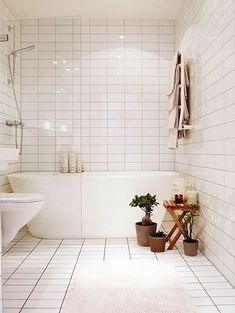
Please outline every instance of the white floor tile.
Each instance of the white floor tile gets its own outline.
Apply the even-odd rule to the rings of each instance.
[[[15,285],[19,286],[26,285],[34,285],[37,281],[37,279],[9,279],[6,283],[5,285]]]
[[[194,290],[189,290],[189,292],[192,298],[199,298],[206,297],[207,299],[208,295],[204,289],[198,290],[192,289]]]
[[[82,245],[84,240],[82,239],[64,239],[61,244],[61,246],[66,245],[77,245],[75,246],[79,245]]]
[[[49,293],[51,292],[58,293],[56,292],[60,293],[64,293],[66,290],[68,285],[67,284],[65,285],[38,285],[35,287],[34,292],[45,292],[43,293],[47,292]]]
[[[55,272],[57,273],[53,272],[55,273],[44,273],[41,278],[42,279],[49,279],[47,280],[54,279],[69,279],[71,275],[71,273],[63,273]]]
[[[19,273],[18,272],[14,273],[11,277],[11,279],[24,279],[22,280],[29,279],[38,279],[40,277],[41,273]]]
[[[10,300],[3,300],[3,307],[6,308],[21,308],[23,305],[25,301],[24,299],[12,300],[12,299]]]
[[[3,287],[5,308],[4,313],[18,313],[28,297],[30,297],[21,312],[26,313],[59,313],[59,309],[66,292],[69,287],[70,279],[73,272],[75,273],[79,272],[79,263],[90,262],[91,266],[96,262],[109,262],[115,260],[128,260],[131,262],[156,262],[173,265],[181,281],[190,294],[195,305],[195,313],[219,313],[235,313],[235,290],[208,260],[208,259],[199,252],[198,256],[194,257],[187,257],[182,254],[182,243],[179,244],[180,251],[176,249],[168,250],[163,253],[152,253],[148,247],[144,247],[138,246],[135,238],[125,239],[127,238],[97,239],[89,239],[41,240],[33,237],[28,234],[19,241],[14,241],[15,245],[7,250],[8,251],[3,257],[3,278],[7,279],[11,275],[12,275]],[[212,300],[219,306],[215,306]],[[60,313],[67,313],[62,310]]]
[[[218,306],[218,310],[219,309],[221,313],[234,313],[235,311],[235,305],[225,305],[221,306]]]
[[[42,299],[44,300],[28,300],[25,305],[24,308],[32,308],[37,309],[35,308],[41,309],[45,308],[47,309],[51,309],[60,308],[62,301],[63,300],[48,300]]]
[[[5,285],[2,287],[4,292],[29,292],[33,289],[34,285]]]
[[[9,299],[18,300],[24,300],[28,298],[29,294],[29,292],[4,292],[3,295],[3,299],[6,300],[11,300]]]
[[[203,290],[203,288],[201,284],[199,283],[185,283],[184,286],[186,289],[191,290]]]
[[[214,306],[196,306],[196,312],[199,313],[219,313],[219,310]]]
[[[197,283],[198,281],[196,277],[192,276],[193,277],[179,277],[181,282],[186,283]]]
[[[30,296],[29,300],[62,300],[64,298],[65,292],[36,292],[34,291]]]
[[[218,276],[222,277],[222,274],[215,269],[207,271],[194,271],[195,274],[199,277],[218,277]]]
[[[222,276],[212,276],[208,277],[198,277],[199,281],[203,283],[215,282],[216,283],[225,283],[226,281],[226,279]]]
[[[228,297],[212,297],[212,299],[216,305],[234,305],[235,307],[235,297],[231,297],[227,296]]]
[[[120,244],[127,245],[127,239],[125,238],[110,238],[106,239],[106,245],[117,245],[115,244],[119,245]]]
[[[192,297],[192,301],[195,306],[200,305],[200,306],[204,305],[209,306],[213,306],[213,303],[209,297],[207,296],[208,297],[193,298]]]
[[[20,311],[20,309],[10,309],[4,308],[4,312],[2,313],[19,313]]]
[[[40,285],[38,286],[42,285],[44,286],[53,285],[57,286],[62,285],[68,285],[69,281],[68,279],[64,280],[66,279],[58,279],[54,280],[56,279],[52,280],[40,279],[37,285]]]
[[[217,289],[231,289],[231,285],[227,282],[211,282],[207,283],[202,283],[202,285],[206,290]]]
[[[157,258],[155,254],[152,255],[148,254],[135,254],[130,256],[131,260],[140,259],[147,259],[155,261],[157,260]]]
[[[93,244],[98,245],[104,245],[105,243],[105,239],[101,238],[102,239],[97,238],[99,239],[85,239],[84,241],[84,245],[88,245],[92,244],[93,246]]]
[[[235,289],[233,288],[229,288],[231,289],[211,289],[207,290],[208,294],[212,297],[216,297],[231,296],[235,297]]]
[[[59,313],[59,310],[57,309],[47,309],[43,308],[45,309],[41,308],[37,309],[33,308],[25,308],[20,312],[23,313]]]

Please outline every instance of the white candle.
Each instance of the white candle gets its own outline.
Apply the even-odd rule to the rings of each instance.
[[[187,191],[186,195],[187,197],[187,202],[190,204],[198,204],[198,192],[196,191]]]
[[[72,153],[69,153],[69,172],[72,173],[76,173],[76,154],[74,152],[70,152]]]
[[[83,171],[83,166],[81,160],[79,156],[77,156],[77,171],[78,173],[82,173]]]
[[[60,169],[61,173],[68,173],[68,153],[63,153],[61,157],[61,167]]]

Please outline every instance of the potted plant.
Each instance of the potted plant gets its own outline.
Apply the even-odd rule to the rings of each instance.
[[[183,230],[184,228],[184,233],[185,237],[183,241],[184,253],[187,256],[195,256],[197,255],[198,247],[198,240],[194,239],[193,238],[193,230],[194,220],[196,216],[198,216],[197,212],[189,211],[185,216],[182,222]],[[188,220],[188,224],[187,222]]]
[[[148,192],[146,195],[140,195],[142,196],[135,195],[135,197],[134,197],[129,205],[132,207],[138,207],[142,209],[145,213],[145,216],[143,217],[141,222],[137,222],[136,224],[136,228],[137,240],[138,244],[142,246],[148,246],[150,245],[149,240],[149,234],[156,231],[157,224],[151,220],[151,216],[153,211],[154,206],[160,205],[159,204],[156,200],[156,195],[151,196]]]
[[[162,231],[157,231],[159,232],[154,232],[150,233],[149,237],[150,243],[150,247],[152,252],[164,252],[165,250],[165,246],[167,239],[166,234]]]

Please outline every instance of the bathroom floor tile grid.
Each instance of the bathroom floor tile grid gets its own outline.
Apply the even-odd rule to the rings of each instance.
[[[197,257],[187,257],[183,255],[181,246],[179,243],[178,248],[164,253],[153,253],[147,248],[138,246],[135,239],[103,239],[49,240],[34,238],[27,232],[21,231],[18,236],[5,251],[2,259],[3,265],[3,285],[4,313],[66,313],[63,309],[63,304],[74,274],[79,269],[78,265],[79,261],[93,262],[94,261],[125,260],[135,260],[159,262],[163,261],[173,265],[178,273],[180,279],[189,292],[193,300],[195,307],[195,312],[202,313],[230,313],[235,312],[235,290],[208,260],[203,254],[199,253]]]

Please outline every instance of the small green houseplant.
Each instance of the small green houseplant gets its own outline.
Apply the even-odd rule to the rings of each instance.
[[[194,211],[189,211],[187,213],[182,221],[182,225],[184,230],[184,241],[183,239],[184,254],[188,256],[195,256],[197,255],[198,247],[198,240],[194,239],[193,238],[193,229],[195,218],[197,215],[198,217],[198,213]]]
[[[156,230],[157,224],[151,220],[151,217],[154,207],[160,204],[156,201],[156,195],[151,195],[148,193],[145,195],[140,195],[142,196],[135,195],[135,196],[132,200],[129,205],[132,207],[138,207],[144,211],[145,213],[144,217],[143,217],[141,222],[137,222],[136,224],[136,228],[137,240],[138,244],[142,246],[148,246],[150,245],[149,240],[149,234],[152,232],[156,232]]]
[[[154,232],[150,233],[149,237],[150,243],[150,247],[152,252],[164,252],[165,250],[165,245],[167,241],[167,235],[162,231],[156,231],[158,232]]]

